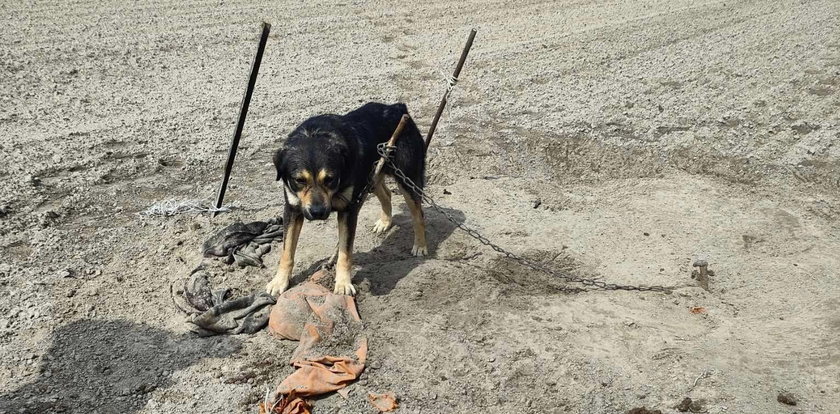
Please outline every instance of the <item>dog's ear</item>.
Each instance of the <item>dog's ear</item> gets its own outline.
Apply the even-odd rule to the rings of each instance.
[[[347,142],[342,140],[343,141],[336,142],[333,146],[335,153],[340,159],[340,169],[339,174],[341,178],[348,179],[352,175],[352,171],[356,165],[357,159],[355,155],[354,150]]]
[[[285,149],[279,149],[274,153],[273,158],[273,162],[276,169],[276,180],[279,181],[283,177],[283,173],[285,169]]]

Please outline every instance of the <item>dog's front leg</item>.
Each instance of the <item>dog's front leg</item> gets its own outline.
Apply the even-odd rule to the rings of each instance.
[[[352,284],[352,254],[359,209],[356,207],[344,212],[338,212],[339,247],[336,268],[336,273],[334,294],[355,295],[355,289]]]
[[[284,211],[284,223],[285,229],[284,233],[283,250],[276,275],[266,286],[266,291],[270,294],[275,296],[280,294],[288,288],[289,280],[293,272],[295,252],[303,223],[303,216],[300,211],[291,208],[287,205]]]

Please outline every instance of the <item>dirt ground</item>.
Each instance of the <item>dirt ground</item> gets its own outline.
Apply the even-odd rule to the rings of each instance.
[[[149,413],[254,413],[258,401],[293,369],[286,363],[296,345],[267,335],[195,338],[170,300],[169,285],[180,282],[200,260],[200,243],[227,223],[276,217],[283,203],[270,161],[272,152],[298,122],[320,112],[345,112],[366,101],[406,102],[423,130],[428,126],[470,27],[478,28],[476,43],[429,152],[428,190],[453,215],[503,246],[571,273],[615,283],[677,285],[672,294],[604,291],[562,293],[563,283],[526,270],[484,248],[428,207],[430,258],[412,258],[410,218],[399,196],[394,226],[384,237],[369,232],[379,212],[375,199],[363,208],[356,248],[358,303],[370,339],[370,366],[345,400],[336,394],[315,401],[316,413],[374,413],[366,392],[395,391],[403,413],[622,413],[641,405],[670,414],[685,396],[700,401],[694,411],[713,413],[839,413],[840,404],[840,3],[833,1],[531,1],[315,2],[73,0],[0,2],[0,379],[0,412]],[[213,200],[262,19],[274,24],[226,201],[240,208],[216,218],[192,214],[166,218],[139,216],[151,204],[168,198]],[[335,221],[304,225],[296,271],[298,281],[335,248]],[[262,288],[276,270],[277,248],[267,256],[267,268],[232,269],[222,284],[248,292]],[[690,278],[692,260],[705,255],[715,273],[707,293]],[[783,390],[796,396],[796,407],[776,401]]]

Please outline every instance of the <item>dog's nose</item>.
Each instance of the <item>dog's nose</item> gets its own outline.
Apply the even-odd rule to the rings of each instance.
[[[329,210],[325,206],[319,205],[314,205],[307,208],[308,216],[307,218],[311,220],[326,220],[329,214]]]

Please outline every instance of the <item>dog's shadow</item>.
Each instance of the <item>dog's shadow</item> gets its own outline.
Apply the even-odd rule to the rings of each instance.
[[[439,245],[453,233],[457,226],[442,214],[428,206],[424,206],[428,255],[424,257],[413,257],[411,251],[413,246],[414,234],[411,215],[404,204],[394,203],[395,209],[400,208],[401,213],[393,215],[393,226],[382,236],[378,237],[379,244],[368,251],[361,251],[356,248],[353,256],[354,262],[358,269],[353,278],[353,283],[357,285],[368,280],[371,294],[378,296],[389,294],[400,281],[425,260],[436,257]],[[309,268],[295,278],[293,284],[319,270],[328,258],[313,263]],[[464,222],[465,216],[461,210],[448,208],[441,208],[458,223]],[[357,230],[357,241],[361,232],[370,231],[374,223],[364,223],[360,221]],[[403,265],[393,265],[399,262]],[[378,202],[373,201],[378,207]]]

